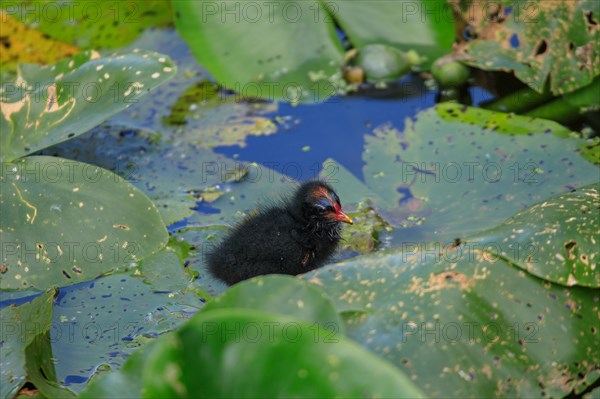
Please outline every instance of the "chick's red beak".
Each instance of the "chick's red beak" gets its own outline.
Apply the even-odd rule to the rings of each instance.
[[[349,224],[353,224],[353,223],[352,219],[345,214],[340,208],[335,214],[336,220],[340,222],[348,223]]]

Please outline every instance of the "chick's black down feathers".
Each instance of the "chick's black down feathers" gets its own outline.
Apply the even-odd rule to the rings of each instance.
[[[235,227],[218,246],[208,252],[207,260],[209,269],[214,276],[230,285],[255,276],[275,273],[294,275],[307,272],[323,265],[334,253],[340,239],[341,222],[352,223],[351,219],[343,213],[338,196],[328,184],[318,181],[310,181],[300,186],[292,197],[285,200],[278,206],[262,209],[254,216],[248,218]]]

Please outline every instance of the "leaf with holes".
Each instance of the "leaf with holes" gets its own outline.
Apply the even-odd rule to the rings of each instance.
[[[518,213],[499,226],[474,236],[478,243],[491,252],[534,275],[553,282],[569,286],[577,285],[591,287],[600,287],[600,258],[598,248],[600,241],[600,184],[596,183],[549,198]],[[471,237],[464,240],[470,243]]]
[[[63,286],[93,279],[103,274],[119,270],[123,271],[164,246],[168,237],[166,229],[155,206],[141,191],[111,172],[95,166],[65,159],[45,156],[30,156],[12,163],[2,163],[0,209],[3,272],[0,276],[0,290],[44,289],[54,286]]]
[[[359,257],[347,262],[324,267],[303,276],[308,281],[327,290],[345,321],[346,335],[399,368],[430,397],[563,397],[573,390],[582,390],[599,378],[596,369],[600,359],[598,343],[598,291],[577,286],[568,289],[540,279],[512,266],[502,258],[468,242],[463,245],[448,247],[430,243],[406,245],[401,249]]]
[[[590,84],[596,76],[600,75],[600,64],[597,60],[600,55],[600,24],[598,20],[600,13],[600,3],[595,0],[571,1],[523,1],[504,0],[499,1],[474,2],[471,9],[466,12],[465,19],[469,20],[474,16],[484,16],[476,29],[477,38],[465,44],[462,48],[468,58],[469,64],[485,70],[511,71],[523,82],[535,90],[542,93],[549,79],[550,90],[556,95],[567,93]],[[490,18],[494,13],[496,9],[497,18]]]
[[[92,51],[78,54],[72,58],[63,60],[54,65],[43,66],[31,65],[21,66],[19,79],[14,83],[4,83],[4,90],[0,99],[2,112],[0,119],[0,127],[2,131],[0,142],[0,160],[11,161],[84,133],[133,103],[139,98],[174,75],[176,67],[168,57],[152,52],[140,52],[102,57],[96,52]]]

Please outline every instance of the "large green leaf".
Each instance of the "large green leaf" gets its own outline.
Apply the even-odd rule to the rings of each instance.
[[[344,333],[341,320],[331,302],[330,298],[322,291],[292,276],[272,275],[267,277],[261,276],[235,285],[209,303],[203,308],[203,312],[219,309],[236,308],[251,309],[280,314],[302,320],[309,324],[317,323],[321,327],[338,334]]]
[[[32,156],[10,163],[3,163],[0,184],[2,194],[0,201],[1,219],[2,262],[5,268],[0,277],[0,289],[43,289],[53,286],[63,286],[92,279],[106,273],[129,268],[139,260],[159,250],[167,242],[167,232],[158,212],[153,204],[141,191],[111,172],[95,166],[65,159],[45,156]]]
[[[409,379],[392,366],[367,352],[343,337],[334,335],[329,331],[296,319],[251,310],[233,309],[224,309],[199,313],[174,334],[163,337],[150,348],[151,353],[143,355],[145,362],[140,361],[141,355],[132,360],[139,367],[138,374],[142,374],[143,397],[208,397],[212,398],[301,397],[402,397],[418,398],[423,396],[419,389],[414,386]],[[105,382],[99,380],[90,386],[90,393],[97,397],[120,397],[129,393],[117,391],[111,381],[115,381],[115,376]],[[91,397],[86,392],[81,397]],[[133,373],[128,367],[128,376]]]
[[[383,358],[390,361],[410,376],[412,381],[432,397],[561,397],[574,389],[580,391],[599,377],[595,369],[600,361],[600,349],[597,338],[598,310],[598,293],[591,289],[576,287],[569,289],[539,279],[512,266],[494,254],[467,246],[441,248],[437,245],[423,243],[385,254],[370,255],[337,265],[319,269],[304,276],[308,281],[325,288],[346,320],[347,335]]]
[[[598,42],[600,38],[597,17],[600,13],[600,3],[595,0],[569,1],[511,0],[472,2],[472,8],[466,12],[465,19],[471,21],[474,15],[480,22],[476,28],[478,38],[467,44],[465,49],[470,64],[486,70],[512,71],[522,81],[538,92],[542,92],[549,78],[551,93],[558,94],[567,93],[590,84],[594,78],[600,74],[600,65],[597,61],[600,56]],[[501,18],[491,18],[494,9],[499,9]]]
[[[374,201],[390,222],[398,226],[409,216],[423,221],[418,230],[413,232],[413,241],[428,240],[445,241],[487,228],[493,227],[527,206],[568,189],[596,182],[600,173],[598,168],[579,155],[588,143],[584,140],[571,136],[571,132],[554,122],[460,106],[455,104],[443,104],[417,115],[414,122],[408,120],[402,133],[389,124],[375,129],[373,135],[367,135],[363,158],[366,162],[363,172],[366,184],[379,195]]]
[[[499,226],[474,236],[478,243],[489,251],[508,260],[513,264],[543,279],[568,286],[577,285],[592,287],[600,287],[600,260],[599,256],[600,230],[600,191],[599,182],[570,192],[549,198],[518,213]],[[467,238],[467,243],[472,240]]]
[[[454,19],[451,7],[446,0],[392,1],[370,0],[356,0],[352,1],[338,0],[321,0],[327,7],[333,17],[348,35],[351,42],[356,48],[362,48],[370,44],[388,44],[399,48],[405,51],[416,50],[420,55],[428,57],[423,66],[428,69],[432,62],[450,51],[454,40]]]
[[[177,30],[189,44],[200,63],[209,70],[219,83],[245,96],[292,102],[314,102],[321,101],[336,93],[336,89],[327,80],[340,71],[343,55],[342,48],[336,35],[333,21],[320,3],[289,0],[272,3],[261,3],[246,1],[228,4],[204,0],[195,2],[179,1],[173,3]]]
[[[140,52],[102,57],[95,51],[83,53],[49,66],[22,65],[20,75],[16,83],[4,83],[1,101],[2,108],[0,160],[10,161],[84,133],[116,113],[136,102],[142,96],[174,75],[176,68],[168,57],[152,52]]]
[[[0,318],[2,322],[2,332],[0,350],[0,397],[5,398],[13,398],[26,381],[33,383],[38,390],[47,397],[53,397],[70,398],[75,396],[71,392],[57,385],[50,342],[52,325],[52,304],[57,291],[53,289],[24,305],[7,307],[0,312]]]

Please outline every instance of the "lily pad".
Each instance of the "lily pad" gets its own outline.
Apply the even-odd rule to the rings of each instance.
[[[238,145],[245,148],[247,136],[271,135],[277,132],[277,126],[270,119],[261,115],[276,111],[278,107],[275,103],[258,102],[248,103],[240,100],[239,96],[225,93],[212,82],[199,81],[188,88],[178,99],[171,109],[170,113],[162,122],[172,129],[184,125],[192,132],[185,135],[188,141],[206,148],[212,148],[218,146],[225,146]]]
[[[189,44],[200,63],[209,70],[219,83],[247,97],[266,98],[272,100],[282,100],[293,103],[322,101],[338,91],[327,81],[338,73],[342,63],[343,51],[336,34],[334,23],[320,2],[309,3],[285,0],[277,3],[237,3],[234,9],[229,9],[227,3],[201,2],[174,2],[175,24],[180,34]]]
[[[357,258],[351,261],[319,269],[304,276],[311,283],[326,288],[345,320],[348,336],[401,369],[430,397],[561,397],[575,389],[583,389],[597,377],[594,371],[599,360],[597,333],[599,293],[595,290],[578,287],[568,289],[539,279],[512,266],[503,259],[485,250],[462,245],[447,248],[430,243]],[[588,373],[593,379],[587,382]]]
[[[164,246],[167,240],[167,231],[154,205],[142,192],[113,173],[95,166],[61,158],[42,156],[31,156],[12,163],[2,163],[2,169],[0,185],[2,193],[0,204],[3,272],[0,276],[0,287],[4,290],[44,289],[54,286],[64,286],[93,279],[103,274],[119,270],[123,271]]]
[[[553,282],[569,286],[577,285],[591,287],[600,287],[600,259],[598,249],[600,238],[600,185],[598,183],[549,198],[518,213],[500,225],[474,237],[480,245],[504,259],[534,275]],[[472,240],[467,238],[467,243]]]
[[[87,386],[88,379],[97,377],[107,368],[117,370],[136,349],[153,342],[159,336],[173,330],[183,324],[200,308],[204,305],[204,300],[192,289],[188,289],[189,285],[187,275],[176,255],[164,250],[144,261],[140,269],[132,273],[107,276],[94,281],[62,289],[54,308],[54,315],[52,337],[52,347],[55,354],[56,371],[59,379],[73,391],[79,392]],[[159,262],[166,272],[161,274],[148,272],[149,263]],[[149,281],[149,277],[154,277],[153,281]]]
[[[586,141],[572,136],[570,131],[553,122],[494,112],[452,104],[444,104],[416,115],[415,122],[407,121],[404,133],[389,124],[375,129],[374,134],[366,136],[364,177],[366,184],[382,198],[374,202],[377,209],[389,209],[392,215],[385,218],[395,226],[401,225],[407,213],[423,221],[413,240],[434,239],[444,242],[487,228],[493,227],[527,206],[561,192],[597,181],[599,170],[579,154]]]
[[[193,208],[203,199],[199,193],[206,189],[214,187],[233,174],[236,169],[241,163],[228,159],[209,150],[194,145],[162,139],[155,140],[156,132],[108,123],[90,132],[85,138],[72,140],[49,149],[44,153],[69,157],[79,160],[85,160],[115,172],[139,188],[154,202],[166,226],[177,222],[193,214]]]
[[[75,58],[63,60],[54,65],[44,66],[23,66],[21,75],[14,84],[4,83],[2,95],[2,117],[0,123],[2,129],[0,159],[4,161],[10,161],[72,138],[89,130],[116,113],[136,102],[138,98],[169,79],[174,75],[176,68],[168,57],[152,52],[141,52],[103,57],[93,51],[76,55]]]

